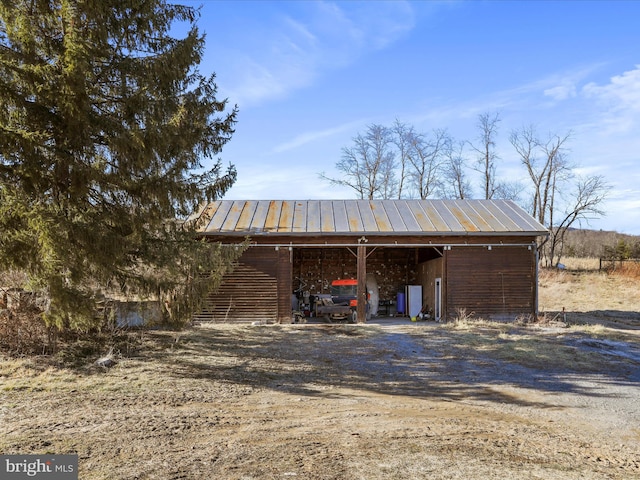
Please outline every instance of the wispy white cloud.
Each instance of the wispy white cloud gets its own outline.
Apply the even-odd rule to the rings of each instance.
[[[577,90],[576,85],[572,82],[568,81],[564,83],[544,90],[544,95],[552,98],[559,101],[569,99],[577,96]]]
[[[587,98],[595,100],[600,106],[603,119],[606,123],[608,132],[627,132],[640,121],[640,64],[634,69],[612,77],[609,83],[601,85],[592,82],[582,87],[582,94]]]
[[[308,165],[297,163],[266,171],[263,167],[255,166],[242,169],[238,180],[225,195],[225,199],[303,199],[310,197],[309,183],[294,180],[307,179],[318,179],[318,165]],[[353,197],[353,192],[347,187],[337,187],[325,181],[313,181],[312,197],[316,199],[330,199],[349,198]],[[331,170],[328,174],[338,176],[338,173]]]
[[[274,147],[273,153],[280,153],[300,147],[310,143],[352,130],[361,127],[365,122],[361,120],[344,123],[343,125],[321,130],[305,132],[286,142],[280,144]]]
[[[293,91],[309,86],[325,71],[344,67],[368,52],[384,48],[398,39],[414,27],[414,14],[410,3],[401,1],[385,2],[354,2],[350,3],[316,2],[303,3],[298,15],[289,14],[276,16],[274,20],[258,29],[240,32],[253,38],[245,41],[238,47],[233,47],[234,41],[219,49],[224,51],[228,65],[224,80],[220,78],[219,83],[222,94],[241,107],[283,97]]]

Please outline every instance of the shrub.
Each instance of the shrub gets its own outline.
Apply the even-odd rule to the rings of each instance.
[[[39,310],[30,304],[19,308],[10,310],[6,309],[0,310],[0,350],[12,355],[38,355],[51,353],[54,348],[52,334],[52,330],[46,326]]]

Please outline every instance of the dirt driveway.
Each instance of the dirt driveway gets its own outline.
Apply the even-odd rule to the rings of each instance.
[[[489,324],[448,326],[431,323],[394,322],[375,325],[209,325],[182,332],[144,333],[139,350],[117,358],[118,364],[107,371],[94,366],[62,370],[34,360],[0,361],[0,453],[79,453],[80,479],[508,479],[640,479],[640,354],[637,331],[503,326]]]

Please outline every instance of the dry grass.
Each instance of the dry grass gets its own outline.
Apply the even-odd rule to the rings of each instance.
[[[565,267],[565,269],[572,271],[595,271],[599,270],[600,264],[599,258],[591,257],[563,257],[561,262]]]
[[[614,275],[631,279],[636,281],[640,279],[640,262],[627,262],[617,265],[611,273]]]
[[[630,281],[628,275],[610,274],[604,271],[590,271],[550,270],[540,270],[539,283],[539,307],[542,312],[551,311],[588,312],[609,310],[625,312],[640,312],[640,290],[634,281]]]
[[[577,372],[596,372],[606,367],[606,360],[590,352],[577,350],[574,346],[557,340],[567,337],[576,338],[588,338],[632,342],[637,342],[638,336],[633,333],[599,324],[585,324],[561,326],[562,322],[549,322],[543,317],[540,322],[523,325],[517,325],[513,323],[496,322],[468,316],[463,318],[459,318],[442,325],[448,331],[451,339],[458,348],[470,348],[477,352],[481,352],[495,358],[531,368],[556,370],[569,368]]]

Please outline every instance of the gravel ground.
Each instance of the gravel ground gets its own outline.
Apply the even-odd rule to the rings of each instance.
[[[144,334],[137,355],[117,357],[118,364],[109,370],[92,366],[59,370],[33,359],[2,361],[0,372],[0,452],[5,453],[79,453],[81,479],[423,479],[640,479],[640,352],[637,329],[601,329],[594,332],[570,328],[481,324],[456,326],[400,321],[384,321],[365,325],[201,325],[183,333],[155,332]]]

